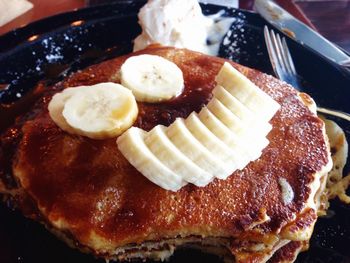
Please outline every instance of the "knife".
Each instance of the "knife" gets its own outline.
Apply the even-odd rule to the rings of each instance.
[[[270,0],[256,0],[254,6],[255,10],[266,20],[281,31],[283,32],[303,45],[308,46],[327,58],[331,60],[341,66],[348,68],[350,68],[350,57],[339,48],[328,40],[303,23],[301,22],[289,13],[274,2]]]
[[[199,0],[200,3],[207,4],[212,4],[222,6],[229,7],[238,8],[238,0]]]

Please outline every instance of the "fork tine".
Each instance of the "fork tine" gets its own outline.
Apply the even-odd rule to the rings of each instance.
[[[283,72],[287,72],[284,61],[282,54],[282,51],[278,43],[276,35],[278,36],[278,34],[274,34],[276,33],[272,30],[270,30],[272,41],[273,47],[275,50],[277,55],[278,61],[280,67]]]
[[[290,68],[292,74],[296,75],[297,73],[295,68],[294,63],[291,56],[288,46],[287,45],[286,40],[283,36],[282,40],[282,44],[285,55],[286,53],[286,58],[287,58],[289,63],[288,64]]]
[[[283,45],[282,44],[281,38],[279,34],[275,32],[277,44],[279,51],[281,55],[282,60],[281,60],[283,65],[283,69],[289,74],[293,74],[292,70],[290,66],[290,62],[287,55]]]
[[[269,30],[267,26],[264,26],[264,35],[267,48],[270,59],[271,64],[274,71],[277,76],[280,76],[279,72],[278,67],[280,67],[278,64],[278,60],[276,52],[273,46],[272,41]]]
[[[265,25],[264,31],[265,40],[270,59],[271,64],[274,71],[277,77],[289,83],[296,88],[299,89],[299,85],[297,76],[296,72],[291,55],[288,49],[285,39],[280,37],[277,33],[275,34],[273,30],[269,30]]]

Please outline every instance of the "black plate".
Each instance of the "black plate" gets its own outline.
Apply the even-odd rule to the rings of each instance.
[[[0,37],[0,84],[9,84],[7,88],[0,91],[0,103],[9,103],[15,101],[35,86],[38,81],[44,80],[49,84],[60,80],[72,72],[89,65],[132,51],[132,41],[140,32],[136,15],[143,2],[124,1],[119,3],[83,9],[78,11],[62,14],[39,21]],[[69,248],[37,223],[24,219],[20,213],[8,209],[5,205],[0,205],[0,262],[6,263],[23,262],[104,262]],[[297,68],[305,83],[305,90],[322,106],[350,112],[350,76],[335,65],[308,49],[288,38],[288,43]],[[224,9],[226,16],[231,16],[236,18],[220,49],[220,56],[231,59],[242,64],[268,73],[272,72],[263,38],[262,29],[265,23],[257,14],[237,9],[219,7],[212,5],[202,5],[205,14],[212,14]],[[297,262],[350,262],[350,207],[333,200],[330,210],[330,217],[318,219],[311,242],[310,250],[298,257]],[[216,257],[205,255],[195,251],[177,251],[170,262],[220,262]],[[336,120],[346,131],[348,139],[350,139],[350,124]]]

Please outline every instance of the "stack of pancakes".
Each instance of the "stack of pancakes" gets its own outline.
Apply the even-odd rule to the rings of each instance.
[[[133,259],[164,259],[169,257],[176,248],[190,247],[217,254],[234,262],[292,262],[300,251],[306,249],[316,221],[328,173],[332,165],[324,122],[315,115],[313,100],[305,94],[300,94],[289,85],[261,72],[228,61],[280,104],[281,108],[270,122],[273,127],[267,138],[270,142],[259,159],[249,164],[243,170],[234,172],[227,180],[215,180],[204,188],[189,184],[176,192],[167,191],[149,181],[130,164],[117,149],[116,139],[96,140],[64,132],[50,119],[47,107],[52,96],[64,88],[106,82],[120,82],[119,70],[123,62],[129,57],[136,54],[151,54],[161,56],[177,64],[183,72],[186,90],[178,97],[168,102],[152,104],[138,102],[139,114],[134,125],[148,131],[157,124],[169,125],[178,117],[186,117],[193,111],[199,111],[211,98],[211,91],[215,86],[215,77],[226,60],[183,49],[164,47],[152,47],[145,50],[110,60],[78,72],[47,90],[43,96],[28,113],[18,119],[16,123],[1,135],[0,154],[0,190],[4,199],[22,211],[24,215],[45,224],[47,228],[71,246],[106,259],[128,260]],[[289,198],[284,197],[289,189]]]

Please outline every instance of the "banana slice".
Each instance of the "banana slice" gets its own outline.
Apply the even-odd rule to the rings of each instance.
[[[254,117],[254,113],[251,111],[243,104],[233,96],[226,90],[221,86],[218,85],[214,88],[213,93],[215,98],[220,101],[223,105],[237,116],[243,123],[245,125],[249,127],[249,131],[253,131],[254,132],[259,131],[259,134],[265,136],[269,133],[272,128],[272,126],[267,122]]]
[[[128,58],[121,67],[121,81],[122,85],[130,89],[136,97],[137,101],[148,102],[159,102],[171,99],[179,95],[183,91],[184,85],[184,81],[182,72],[178,66],[174,63],[159,56],[151,55],[140,55]]]
[[[254,115],[252,111],[251,111],[243,104],[220,85],[217,85],[213,90],[212,92],[214,97],[217,99],[231,111],[234,112],[241,121],[251,123],[249,122],[256,121]]]
[[[246,138],[237,136],[232,130],[222,123],[222,121],[213,114],[208,108],[204,107],[199,114],[200,119],[217,137],[223,141],[234,151],[241,154],[244,159],[243,166],[238,167],[241,169],[247,165],[251,161],[255,160],[261,155],[261,151],[269,144],[269,141],[264,137],[259,136],[249,137]]]
[[[166,134],[171,141],[181,152],[195,163],[195,164],[214,176],[222,179],[226,178],[231,175],[235,167],[230,166],[219,159],[200,143],[194,136],[187,128],[183,119],[179,118],[166,129]]]
[[[272,127],[267,121],[262,125],[257,124],[252,122],[248,123],[245,123],[226,107],[217,99],[214,96],[208,104],[207,107],[212,113],[236,135],[243,140],[254,138],[264,138],[268,134]],[[256,128],[259,128],[259,132],[256,132]]]
[[[61,129],[65,131],[73,134],[75,133],[73,128],[69,125],[64,117],[63,118],[62,112],[64,108],[66,102],[72,95],[78,91],[79,91],[79,88],[67,88],[61,92],[54,95],[48,105],[49,114],[51,118]]]
[[[167,190],[176,191],[186,184],[178,174],[172,171],[161,162],[149,149],[143,140],[148,133],[136,127],[132,127],[118,137],[117,142],[118,148],[127,160],[143,175],[151,181],[156,184]]]
[[[239,118],[233,113],[228,109],[219,101],[214,97],[213,97],[209,103],[207,105],[208,110],[212,113],[235,134],[236,136],[241,137],[245,135],[248,129],[244,126]]]
[[[204,186],[213,180],[213,175],[205,171],[194,163],[175,146],[169,139],[166,135],[165,132],[166,127],[161,125],[157,125],[149,132],[145,138],[145,143],[153,154],[167,167],[175,173],[181,176],[183,180],[194,184],[198,186]]]
[[[186,118],[185,123],[186,126],[196,139],[202,143],[205,147],[222,161],[231,167],[233,171],[241,167],[244,161],[242,157],[236,153],[231,150],[228,146],[209,130],[209,128],[204,125],[199,118],[197,114],[193,112]]]
[[[267,135],[272,128],[271,124],[267,123],[263,126],[259,128],[261,129],[258,134],[253,126],[246,125],[235,115],[228,109],[219,101],[214,97],[207,105],[209,111],[219,120],[234,133],[239,142],[244,152],[253,159],[255,159],[257,155],[260,155],[262,149],[264,149],[269,143],[265,136]]]
[[[198,115],[203,124],[222,141],[226,144],[235,152],[240,154],[243,160],[242,164],[237,168],[241,169],[247,165],[256,154],[248,149],[242,140],[218,119],[208,108],[204,107]]]
[[[216,77],[217,84],[223,87],[249,109],[262,119],[264,121],[269,121],[280,107],[281,106],[268,95],[259,88],[245,76],[228,63],[226,61]]]
[[[51,117],[59,127],[68,132],[89,137],[95,139],[102,139],[115,137],[123,132],[133,124],[138,114],[138,110],[136,102],[132,92],[119,84],[111,83],[102,83],[90,86],[83,86],[65,89],[62,93],[56,94],[49,103],[49,113]]]

